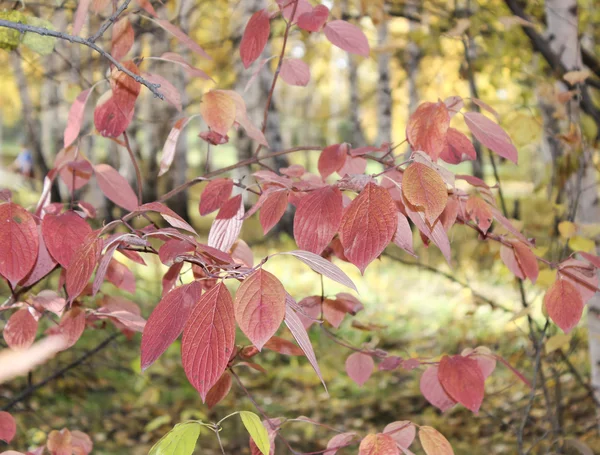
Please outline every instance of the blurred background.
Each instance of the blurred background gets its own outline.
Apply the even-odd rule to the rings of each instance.
[[[569,104],[559,97],[561,71],[533,46],[530,34],[548,39],[548,5],[557,2],[496,0],[324,0],[333,17],[349,20],[364,29],[371,47],[370,58],[356,57],[330,45],[323,35],[296,30],[291,35],[287,55],[305,60],[312,71],[307,88],[277,83],[266,132],[271,149],[350,142],[354,147],[390,142],[411,152],[404,142],[407,119],[422,101],[435,101],[455,95],[479,98],[497,110],[499,121],[519,149],[519,166],[500,160],[495,177],[487,152],[478,147],[478,160],[447,167],[457,174],[472,174],[495,186],[499,178],[509,215],[528,237],[535,237],[537,255],[570,250],[594,251],[599,224],[559,224],[569,207],[555,195],[571,171],[570,151],[587,147],[597,164],[598,121],[584,110],[577,125],[567,122]],[[591,395],[587,329],[583,323],[568,337],[558,338],[545,349],[534,397],[509,369],[501,365],[486,383],[486,397],[478,417],[459,406],[443,415],[425,401],[419,390],[420,371],[376,372],[361,389],[344,372],[345,351],[313,327],[310,333],[329,392],[329,397],[305,359],[266,352],[257,359],[267,372],[238,370],[246,386],[270,417],[303,415],[347,431],[381,431],[391,420],[410,420],[439,429],[450,440],[457,454],[517,454],[516,439],[528,405],[533,406],[522,433],[533,453],[559,453],[555,441],[581,441],[600,454],[596,405]],[[537,284],[520,287],[499,258],[498,245],[478,240],[472,230],[456,225],[451,232],[453,266],[448,266],[436,247],[426,248],[416,234],[414,258],[392,246],[361,276],[353,265],[337,262],[356,283],[365,310],[343,323],[337,334],[356,345],[375,346],[403,357],[434,358],[484,344],[532,379],[534,358],[527,317],[544,322],[540,301],[555,275],[543,269]],[[254,123],[260,126],[277,59],[244,70],[237,50],[244,26],[253,12],[265,7],[276,10],[274,0],[179,0],[152,3],[160,16],[178,25],[206,50],[212,61],[193,55],[144,14],[129,14],[137,40],[129,54],[143,70],[166,77],[181,91],[182,113],[142,89],[128,134],[144,174],[144,201],[153,201],[180,183],[251,156],[255,146],[241,131],[227,144],[209,147],[197,134],[207,129],[200,116],[192,119],[179,140],[172,170],[158,179],[158,161],[170,130],[177,119],[198,113],[201,94],[212,88],[233,89],[243,94]],[[99,454],[143,454],[176,423],[192,418],[216,421],[235,410],[253,408],[243,391],[234,386],[226,399],[209,412],[187,380],[181,366],[179,340],[143,375],[139,367],[139,334],[129,339],[120,335],[98,352],[56,377],[12,408],[20,429],[14,447],[42,444],[48,431],[65,427],[89,433]],[[61,151],[69,107],[79,92],[106,78],[108,65],[88,48],[57,41],[54,53],[43,57],[23,47],[0,53],[0,187],[12,189],[14,200],[29,208],[38,201],[44,177]],[[109,162],[134,184],[136,176],[124,148],[94,132],[92,107],[109,85],[103,81],[86,105],[80,149],[93,163]],[[25,378],[0,386],[0,410],[31,384],[53,375],[93,349],[116,329],[87,330],[77,345]],[[600,5],[594,0],[578,1],[579,51],[594,83],[600,80]],[[107,283],[103,290],[136,301],[146,318],[160,299],[165,266],[152,256],[145,268],[120,258],[137,276],[136,294],[127,294]],[[296,299],[321,293],[319,277],[295,260],[282,255],[266,264]],[[253,248],[255,259],[294,248],[290,219],[285,219],[265,238],[255,216],[245,224],[242,236]],[[55,30],[70,30],[76,1],[0,1],[0,10],[18,9],[51,22]],[[332,433],[307,423],[286,424],[285,435],[300,451],[321,451]],[[169,200],[169,205],[206,236],[214,215],[200,218],[198,207],[202,184]],[[98,225],[121,215],[92,183],[76,196],[98,208]],[[222,436],[227,453],[249,453],[247,436],[238,420],[227,420]],[[111,13],[110,2],[94,1],[82,35],[90,35]],[[316,173],[317,151],[291,154],[272,164],[277,168],[297,163]],[[194,77],[178,66],[155,58],[175,51],[215,81]],[[280,53],[285,22],[275,19],[264,59]],[[219,454],[215,437],[207,432],[200,435],[198,453]],[[14,162],[25,149],[32,155],[33,172],[26,172]],[[560,453],[587,453],[575,443],[566,443]],[[330,280],[324,280],[327,294],[346,291]],[[590,84],[590,104],[599,105],[598,89]],[[53,195],[67,201],[71,195],[60,185]],[[452,126],[469,133],[459,115]],[[57,276],[43,285],[56,289]],[[547,337],[563,333],[552,325]],[[248,177],[249,169],[242,169],[235,177]],[[8,295],[8,289],[0,284],[0,296]],[[381,171],[378,163],[370,163],[373,172]],[[246,89],[254,70],[259,75]],[[515,4],[527,19],[515,14]],[[129,12],[141,10],[133,2]]]

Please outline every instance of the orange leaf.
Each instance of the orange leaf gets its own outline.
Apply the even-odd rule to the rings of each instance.
[[[470,219],[474,221],[485,234],[490,227],[493,219],[493,215],[491,210],[487,203],[481,198],[476,196],[470,196],[466,203],[466,211],[470,218]]]
[[[397,455],[400,453],[395,441],[391,436],[381,433],[376,434],[368,434],[361,442],[359,449],[359,455]]]
[[[211,91],[203,95],[200,111],[203,118],[211,129],[222,135],[226,135],[228,131],[233,125],[236,115],[236,105],[233,99],[227,94],[222,91]]]
[[[565,279],[557,279],[554,283],[548,290],[544,298],[544,304],[549,316],[565,333],[569,333],[577,324],[581,318],[584,306],[582,298],[580,293],[575,286]]]
[[[427,221],[432,225],[443,211],[448,200],[448,196],[445,183],[439,174],[429,167],[419,163],[414,163],[408,167],[404,173],[402,184],[403,194],[410,203],[416,206],[424,208]]]
[[[449,442],[443,435],[433,428],[428,426],[421,426],[419,429],[419,438],[424,450],[427,455],[454,455],[454,452]]]
[[[406,131],[408,141],[414,150],[422,150],[431,157],[433,161],[437,160],[444,149],[446,145],[446,134],[448,130],[450,121],[450,117],[447,106],[442,102],[433,103],[428,102],[420,105],[414,113],[410,116]]]

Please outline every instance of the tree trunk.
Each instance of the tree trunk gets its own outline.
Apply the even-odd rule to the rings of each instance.
[[[392,111],[393,105],[390,81],[390,54],[387,52],[381,52],[378,57],[378,72],[377,99],[378,135],[377,141],[379,145],[386,142],[391,144],[392,140]],[[388,25],[385,17],[378,26],[378,38],[379,46],[385,46],[388,38]]]
[[[545,10],[548,29],[548,40],[552,50],[560,59],[567,71],[578,70],[582,68],[582,60],[578,37],[578,6],[576,0],[545,0]],[[565,191],[570,211],[569,215],[579,224],[596,224],[600,222],[600,206],[598,202],[598,187],[597,176],[592,159],[592,149],[584,143],[579,158],[579,167],[575,175],[571,176],[567,182]],[[600,401],[600,297],[597,293],[589,302],[588,323],[588,333],[591,369],[591,385],[596,391],[596,398]],[[567,107],[567,117],[560,126],[563,132],[568,131],[570,124],[579,125],[580,121],[579,103],[573,99]],[[559,82],[559,90],[566,90],[563,84]],[[561,153],[565,153],[564,148]]]

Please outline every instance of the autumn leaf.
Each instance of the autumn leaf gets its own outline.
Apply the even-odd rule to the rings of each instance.
[[[508,159],[516,164],[518,160],[518,153],[509,136],[500,126],[480,113],[474,112],[469,112],[464,115],[466,123],[473,135],[484,145],[502,157]]]
[[[439,364],[438,377],[441,385],[451,398],[460,403],[473,412],[478,413],[480,407],[484,397],[484,383],[485,379],[476,360],[459,355],[455,356],[443,356]]]
[[[348,375],[358,386],[362,387],[372,374],[375,366],[372,356],[361,352],[355,352],[347,358],[345,365],[346,371]]]
[[[200,106],[200,112],[203,118],[209,127],[216,132],[222,135],[226,135],[230,128],[232,127],[236,117],[236,106],[234,100],[226,93],[222,91],[208,91],[202,98],[202,102]]]
[[[414,113],[410,116],[406,130],[407,139],[414,150],[421,150],[430,156],[433,161],[437,161],[446,145],[446,134],[448,130],[450,121],[450,117],[448,109],[444,103],[440,101],[436,103],[427,102],[420,105]]]
[[[77,248],[92,231],[90,225],[80,216],[73,211],[69,211],[58,215],[48,214],[43,218],[41,226],[43,238],[46,246],[51,256],[64,268],[68,267]]]
[[[577,324],[580,320],[583,312],[584,305],[581,295],[575,286],[565,279],[558,278],[554,283],[547,291],[544,298],[544,304],[549,317],[566,333],[569,333]]]
[[[360,455],[398,455],[400,452],[394,440],[390,435],[381,433],[377,434],[368,434],[361,442],[358,453]]]
[[[334,20],[326,24],[323,30],[327,39],[334,45],[349,53],[360,55],[364,57],[368,57],[370,53],[370,49],[368,41],[361,29],[351,23],[341,20]]]
[[[204,189],[200,198],[199,211],[201,216],[204,216],[222,207],[223,204],[230,198],[233,187],[233,180],[226,178],[221,178],[210,181]]]
[[[254,13],[249,20],[244,31],[240,44],[240,54],[244,67],[247,68],[260,56],[266,45],[270,34],[270,19],[267,10],[263,9]]]
[[[415,206],[424,208],[425,216],[430,225],[433,225],[446,206],[448,200],[448,196],[445,184],[440,175],[431,168],[423,164],[415,162],[408,167],[404,173],[402,183],[402,190],[404,195],[408,201]]]
[[[10,282],[13,286],[24,278],[31,271],[35,264],[37,259],[39,242],[38,237],[38,229],[35,221],[32,215],[20,206],[12,202],[7,202],[0,205],[0,224],[2,227],[0,230],[0,274]]]
[[[427,455],[454,455],[454,452],[449,442],[443,435],[433,428],[428,426],[421,426],[419,429],[419,438],[424,450]]]
[[[38,323],[28,308],[22,308],[13,313],[6,323],[3,332],[3,336],[6,343],[11,349],[20,350],[28,349],[34,342],[38,327]]]

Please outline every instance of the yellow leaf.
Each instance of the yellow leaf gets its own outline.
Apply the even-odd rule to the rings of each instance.
[[[578,229],[576,225],[572,222],[568,221],[563,221],[559,223],[558,228],[560,235],[564,238],[568,239],[572,237],[576,234]]]
[[[532,313],[533,311],[533,306],[529,306],[522,309],[514,315],[513,316],[509,321],[509,322],[513,322]]]
[[[248,411],[240,411],[240,417],[245,427],[252,439],[263,455],[269,455],[270,451],[270,442],[267,430],[257,415]]]
[[[548,288],[556,279],[556,270],[548,269],[543,269],[545,270],[540,270],[536,284],[537,285],[543,288]]]
[[[570,248],[575,251],[593,252],[595,248],[595,243],[593,240],[580,236],[575,236],[570,238],[568,242]]]
[[[571,335],[563,334],[558,334],[549,338],[545,344],[546,353],[548,354],[561,348],[569,343],[571,339]]]
[[[58,38],[48,36],[44,36],[30,32],[26,32],[22,41],[23,44],[35,52],[43,56],[51,54],[53,51]],[[35,17],[28,17],[27,22],[30,25],[45,28],[51,30],[55,30],[53,24],[47,20]]]
[[[585,70],[571,71],[563,75],[563,79],[573,85],[584,81],[591,75],[591,71],[587,69],[583,69]]]

